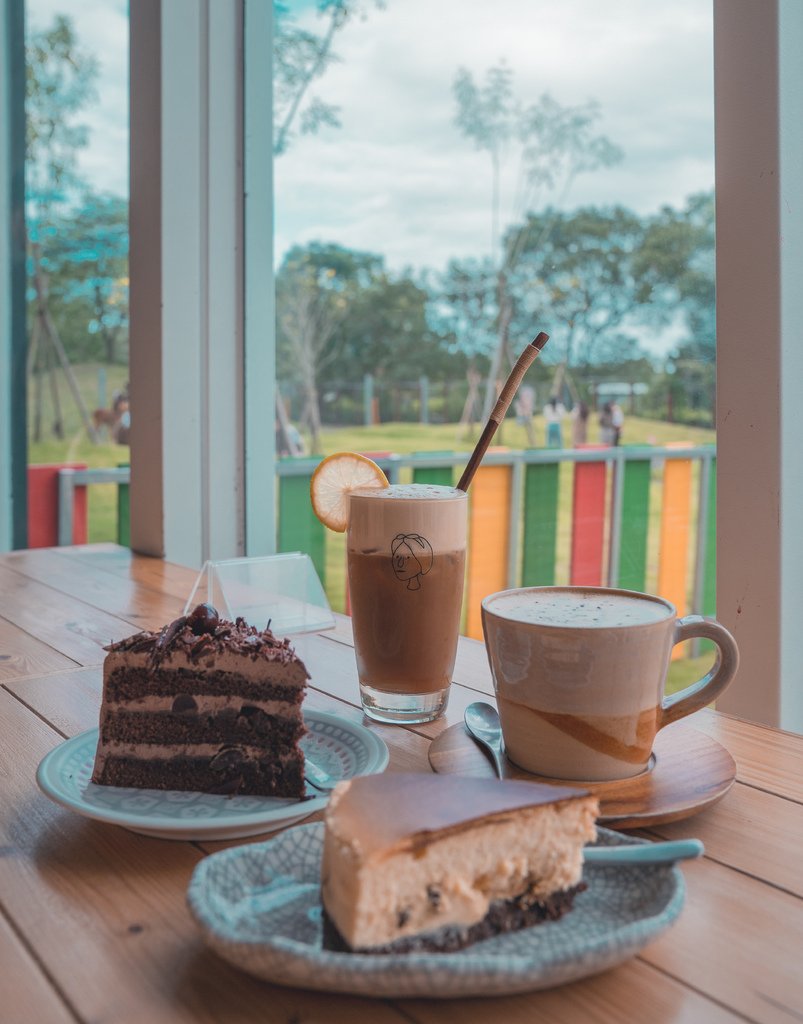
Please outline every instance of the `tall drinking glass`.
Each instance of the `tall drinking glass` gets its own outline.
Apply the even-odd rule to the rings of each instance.
[[[438,717],[445,709],[455,661],[463,592],[467,525],[467,493],[451,487],[410,484],[351,492],[347,540],[349,585],[355,649],[363,708],[367,716],[380,721],[398,723],[426,722]]]

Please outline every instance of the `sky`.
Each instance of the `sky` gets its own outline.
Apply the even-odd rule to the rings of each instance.
[[[713,72],[711,0],[675,0],[669,5],[646,0],[515,0],[389,0],[384,11],[369,6],[366,18],[348,24],[335,43],[338,61],[313,90],[340,107],[342,127],[299,138],[276,163],[276,249],[278,257],[292,241],[328,240],[385,253],[389,266],[444,266],[451,256],[486,255],[490,248],[490,161],[456,129],[452,86],[457,69],[464,66],[481,82],[488,68],[504,59],[513,72],[516,94],[525,107],[547,92],[563,106],[596,100],[602,109],[598,129],[625,152],[620,165],[578,177],[563,206],[624,204],[644,215],[666,204],[680,206],[690,193],[713,188]],[[511,172],[502,200],[512,193]]]
[[[384,254],[389,269],[442,270],[450,258],[482,257],[492,253],[490,161],[455,127],[454,77],[463,66],[480,82],[489,68],[504,60],[513,73],[516,97],[526,107],[547,92],[564,107],[596,100],[602,112],[596,129],[624,151],[622,163],[578,177],[566,197],[544,192],[535,198],[542,205],[559,201],[563,207],[621,204],[646,215],[666,204],[681,207],[688,195],[714,187],[712,0],[603,0],[385,0],[384,7],[362,0],[363,17],[353,19],[335,39],[336,60],[311,91],[339,108],[341,126],[296,138],[275,165],[275,252],[277,263],[292,244],[321,241]],[[57,12],[71,16],[81,41],[101,62],[96,103],[85,115],[92,142],[81,157],[81,168],[97,189],[127,193],[127,0],[27,0],[29,25],[45,26]],[[505,224],[521,213],[511,199],[518,165],[511,152],[503,164],[502,211]],[[287,0],[300,23],[321,30],[311,0]]]

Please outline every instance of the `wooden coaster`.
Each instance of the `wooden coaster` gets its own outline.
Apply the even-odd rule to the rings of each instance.
[[[569,782],[533,775],[506,760],[506,778],[543,782],[586,788],[598,796],[600,801],[600,822],[608,826],[627,828],[646,827],[689,817],[714,804],[726,794],[735,780],[736,766],[733,757],[721,744],[684,722],[678,722],[661,730],[656,739],[650,768],[639,776],[621,781],[598,783]],[[429,762],[435,772],[481,777],[494,777],[495,773],[490,759],[471,737],[461,722],[442,732],[429,747]]]

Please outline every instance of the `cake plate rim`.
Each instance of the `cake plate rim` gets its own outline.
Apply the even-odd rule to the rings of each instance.
[[[162,839],[211,841],[253,837],[295,824],[325,807],[329,796],[310,789],[311,796],[301,800],[254,796],[229,796],[191,792],[98,786],[90,782],[99,729],[95,727],[68,738],[55,746],[43,757],[37,769],[36,780],[41,791],[55,803],[87,819],[120,826],[139,834]],[[344,747],[361,759],[360,770],[342,774],[342,779],[385,771],[390,754],[384,740],[366,727],[330,712],[305,708],[304,719],[309,729],[307,736],[337,752]],[[102,803],[92,803],[85,796],[89,785]]]
[[[196,865],[187,890],[187,904],[208,946],[231,964],[266,981],[287,986],[381,998],[457,998],[504,995],[553,987],[596,974],[625,962],[672,926],[684,906],[686,886],[678,865],[645,865],[637,869],[588,864],[583,874],[590,888],[577,897],[574,908],[558,921],[543,923],[478,943],[452,953],[407,953],[372,955],[324,950],[313,936],[320,916],[320,887],[315,874],[323,841],[322,821],[297,826],[263,842],[213,853]],[[598,844],[646,844],[646,839],[622,835],[599,827]],[[306,939],[286,934],[287,925],[308,935]]]

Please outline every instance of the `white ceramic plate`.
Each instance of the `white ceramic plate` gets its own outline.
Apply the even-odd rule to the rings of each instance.
[[[210,947],[232,964],[266,980],[288,986],[382,997],[419,997],[442,998],[515,993],[558,985],[603,971],[625,961],[671,925],[683,906],[684,884],[680,870],[672,865],[584,867],[584,878],[589,888],[576,897],[573,909],[563,918],[480,942],[456,953],[364,955],[323,950],[319,893],[323,825],[319,822],[291,829],[264,843],[233,848],[207,857],[196,866],[188,891],[188,904]],[[599,828],[598,844],[642,843],[638,840]]]
[[[256,796],[229,796],[189,792],[99,786],[90,782],[98,738],[98,729],[92,729],[66,741],[48,753],[39,765],[36,779],[43,792],[56,802],[86,817],[119,825],[142,834],[159,838],[213,840],[241,838],[261,834],[300,821],[325,806],[328,797],[308,786],[308,798],[302,801]],[[307,757],[337,780],[384,771],[389,759],[387,746],[379,737],[364,727],[328,713],[308,709],[303,715],[309,733],[300,741]]]

